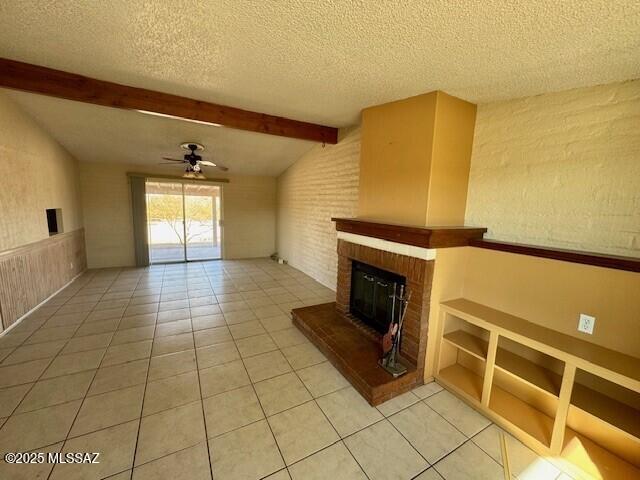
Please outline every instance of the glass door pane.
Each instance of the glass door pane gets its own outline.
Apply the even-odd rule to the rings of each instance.
[[[184,183],[184,198],[186,245],[186,260],[204,260],[221,258],[220,204],[220,187],[215,185]]]
[[[183,185],[177,182],[146,181],[147,218],[149,234],[149,254],[151,263],[174,262],[185,261]]]

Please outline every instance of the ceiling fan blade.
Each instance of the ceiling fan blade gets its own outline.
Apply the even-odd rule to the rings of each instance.
[[[184,160],[180,160],[166,157],[162,157],[163,160],[167,160],[170,161],[183,163],[185,162]]]
[[[200,161],[199,160],[199,164],[204,166],[208,166],[217,168],[223,171],[227,171],[229,169],[228,168],[219,164],[214,163],[210,161],[204,160]]]

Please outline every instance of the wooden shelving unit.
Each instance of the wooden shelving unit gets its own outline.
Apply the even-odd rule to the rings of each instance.
[[[441,303],[441,317],[438,321],[437,332],[436,378],[443,386],[459,396],[540,454],[549,457],[563,469],[577,478],[592,476],[604,478],[640,478],[640,360],[540,326],[525,320],[465,299],[457,299]],[[577,380],[589,376],[588,386]]]

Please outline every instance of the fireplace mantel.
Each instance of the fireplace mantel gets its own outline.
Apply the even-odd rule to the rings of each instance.
[[[336,231],[365,236],[428,249],[468,246],[474,240],[481,240],[488,228],[459,226],[427,227],[414,226],[380,222],[372,219],[356,218],[331,218],[336,224]]]

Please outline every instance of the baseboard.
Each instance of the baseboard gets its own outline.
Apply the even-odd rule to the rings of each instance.
[[[57,290],[46,298],[20,317],[8,327],[1,332],[0,333],[0,338],[2,338],[5,334],[9,332],[15,327],[20,324],[23,319],[27,317],[36,310],[42,306],[52,298],[70,285],[77,279],[87,271],[87,269],[85,269],[72,278],[71,280]]]

